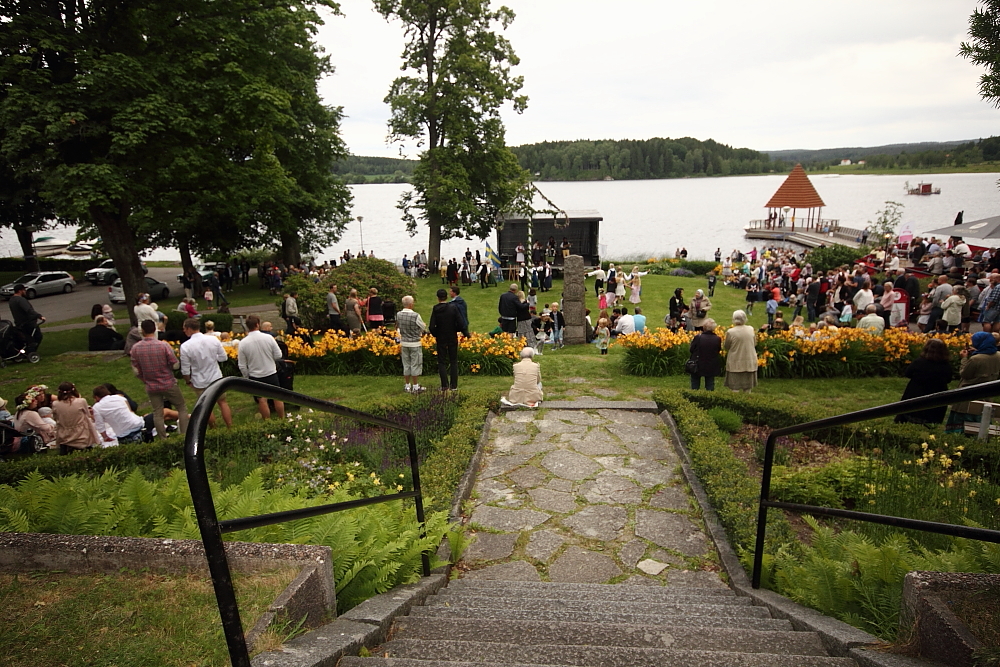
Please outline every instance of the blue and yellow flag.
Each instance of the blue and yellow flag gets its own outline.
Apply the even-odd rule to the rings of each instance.
[[[486,242],[486,257],[492,264],[495,269],[498,270],[501,268],[501,264],[499,258],[495,252],[490,246],[488,242]]]

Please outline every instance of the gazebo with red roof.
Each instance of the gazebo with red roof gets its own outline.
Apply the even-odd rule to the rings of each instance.
[[[805,209],[807,212],[804,224],[800,224],[799,230],[804,231],[818,229],[821,222],[820,213],[825,204],[817,192],[800,164],[797,164],[765,206],[769,211],[766,228],[773,228],[782,225],[781,211],[791,210],[790,231],[794,232],[796,217],[798,209]]]

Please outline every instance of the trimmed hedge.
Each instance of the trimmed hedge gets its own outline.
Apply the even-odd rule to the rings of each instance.
[[[500,394],[493,391],[480,390],[461,394],[461,406],[449,432],[441,439],[432,443],[433,448],[421,466],[421,481],[427,511],[449,511],[454,493],[471,460],[489,412],[500,412]]]
[[[109,468],[122,470],[152,467],[163,469],[183,467],[183,440],[175,436],[167,440],[158,439],[150,443],[133,444],[75,452],[62,457],[53,452],[10,460],[0,465],[0,484],[14,484],[36,470],[47,478],[73,474],[99,475]],[[252,454],[258,460],[277,448],[294,429],[291,423],[274,420],[266,423],[256,422],[239,426],[230,430],[222,429],[211,430],[207,433],[205,450],[207,461],[243,459]],[[277,436],[272,439],[265,437],[272,433]]]
[[[702,484],[733,546],[745,564],[751,560],[756,534],[756,526],[760,489],[759,483],[749,475],[745,464],[737,458],[729,444],[728,436],[721,432],[710,415],[677,390],[658,390],[652,397],[660,408],[670,413],[685,441],[693,463],[694,470]],[[775,554],[781,547],[795,542],[789,521],[779,512],[772,512],[769,516],[765,547],[766,554]]]
[[[823,410],[803,408],[788,401],[770,396],[751,395],[728,392],[696,392],[688,390],[680,390],[684,397],[705,409],[721,407],[737,412],[746,422],[775,429],[833,416]],[[914,424],[898,424],[888,418],[808,431],[810,436],[819,440],[861,451],[874,447],[907,451],[916,451],[932,432],[927,427]],[[987,470],[1000,471],[1000,452],[993,444],[976,439],[955,436],[965,448],[963,460],[970,466],[981,465]],[[937,437],[943,437],[938,428]]]

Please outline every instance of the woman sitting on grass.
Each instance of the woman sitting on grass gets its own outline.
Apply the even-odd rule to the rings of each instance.
[[[505,402],[512,405],[522,405],[533,408],[538,406],[543,397],[540,367],[533,359],[536,351],[530,347],[523,347],[520,353],[520,361],[513,365],[514,383],[511,388]]]

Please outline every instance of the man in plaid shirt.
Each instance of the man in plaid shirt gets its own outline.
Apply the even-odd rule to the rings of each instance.
[[[418,379],[422,374],[423,352],[421,338],[427,328],[419,313],[412,310],[414,303],[414,297],[407,295],[402,298],[401,303],[403,307],[396,315],[397,329],[400,335],[401,354],[406,392],[411,393],[423,392],[425,388],[418,384]]]
[[[983,331],[990,332],[995,329],[1000,332],[1000,274],[993,273],[989,275],[990,286],[985,290],[985,294],[981,298],[981,311],[980,320],[982,324]]]
[[[180,365],[168,343],[158,340],[156,326],[152,320],[143,320],[140,325],[143,336],[142,340],[133,345],[130,351],[131,362],[136,375],[145,385],[146,391],[154,410],[153,415],[154,424],[158,435],[163,438],[167,437],[164,419],[164,401],[168,400],[179,413],[179,430],[182,435],[186,433],[188,418],[185,401],[173,372]]]

